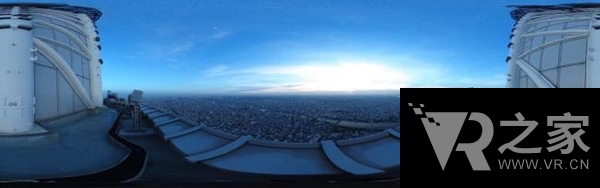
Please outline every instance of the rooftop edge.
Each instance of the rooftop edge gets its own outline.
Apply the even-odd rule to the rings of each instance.
[[[507,7],[512,8],[516,8],[510,12],[512,18],[516,21],[520,20],[522,17],[528,13],[549,10],[563,10],[576,11],[577,8],[600,8],[600,3],[573,3],[569,4],[547,5],[510,5]]]
[[[0,3],[0,7],[3,6],[20,6],[31,7],[42,8],[58,10],[71,12],[74,13],[80,13],[85,14],[94,22],[95,22],[100,19],[101,15],[102,17],[102,12],[97,9],[89,7],[78,6],[74,6],[66,4],[50,3]]]

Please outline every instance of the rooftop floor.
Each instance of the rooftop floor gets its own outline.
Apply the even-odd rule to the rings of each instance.
[[[50,132],[58,134],[58,141],[46,144],[39,144],[27,146],[14,146],[0,145],[0,181],[13,180],[17,179],[22,180],[39,179],[78,176],[94,173],[105,170],[112,167],[117,164],[129,154],[129,150],[117,144],[112,143],[107,134],[119,114],[115,111],[107,108],[99,109],[94,112],[85,112],[55,121],[39,124]]]
[[[239,173],[216,168],[200,163],[191,164],[182,157],[179,151],[157,134],[155,128],[146,121],[142,121],[144,129],[152,131],[140,132],[127,132],[132,129],[132,119],[111,109],[104,108],[91,112],[86,112],[60,119],[56,121],[40,124],[43,128],[60,136],[57,141],[42,145],[14,146],[0,145],[0,182],[15,180],[27,180],[42,179],[44,183],[51,183],[48,179],[61,179],[55,183],[81,183],[124,182],[116,179],[134,174],[139,174],[123,185],[133,186],[142,185],[197,185],[237,187],[277,185],[287,187],[315,183],[320,186],[339,187],[360,183],[374,187],[397,187],[400,181],[395,181],[384,183],[343,180],[339,183],[333,183],[320,178],[314,179],[295,176],[290,179],[283,177],[252,175],[245,173]],[[142,160],[146,166],[137,167],[133,164]],[[135,158],[130,157],[140,153],[147,159]],[[113,141],[110,137],[119,139]]]

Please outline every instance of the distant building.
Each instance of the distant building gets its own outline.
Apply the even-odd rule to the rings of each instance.
[[[509,42],[510,53],[506,60],[508,64],[508,78],[507,87],[514,88],[569,88],[600,87],[600,32],[600,4],[563,4],[548,6],[512,6],[516,9],[511,12],[512,17],[516,22]]]
[[[103,105],[101,75],[101,65],[99,39],[95,23],[100,18],[101,14],[97,9],[59,4],[15,3],[0,3],[0,132],[5,134],[25,132],[32,128],[36,121],[50,120],[88,109],[94,109]]]

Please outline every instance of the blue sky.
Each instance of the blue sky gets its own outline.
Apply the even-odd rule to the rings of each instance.
[[[103,90],[126,91],[140,89],[150,93],[236,93],[327,92],[396,91],[401,87],[504,87],[509,37],[514,22],[509,15],[511,4],[546,4],[567,3],[571,1],[511,1],[443,0],[430,1],[416,0],[247,0],[126,0],[79,1],[75,0],[53,1],[40,0],[39,2],[56,2],[74,5],[95,7],[104,13],[98,22],[103,50],[101,54],[104,61],[103,72]]]

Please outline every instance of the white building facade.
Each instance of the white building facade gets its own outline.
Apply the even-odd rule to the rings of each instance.
[[[46,121],[73,114],[82,111],[103,107],[102,100],[101,66],[99,38],[95,23],[101,16],[101,12],[92,8],[72,6],[61,4],[0,3],[0,134],[12,134],[29,131],[36,121]]]
[[[600,4],[567,4],[552,6],[517,6],[511,13],[513,18],[517,21],[512,32],[509,45],[510,53],[506,60],[508,64],[508,76],[507,87],[512,88],[577,88],[600,87]]]

